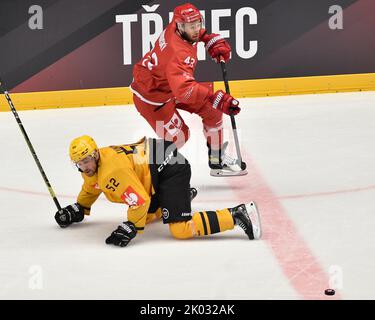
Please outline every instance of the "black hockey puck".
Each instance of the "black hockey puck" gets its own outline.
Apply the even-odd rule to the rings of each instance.
[[[335,294],[335,290],[333,289],[326,289],[325,291],[325,295],[328,295],[333,296]]]
[[[245,170],[246,168],[247,167],[245,162],[242,162],[241,165],[241,170]]]

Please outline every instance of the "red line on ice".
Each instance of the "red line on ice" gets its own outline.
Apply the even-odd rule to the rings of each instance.
[[[327,274],[324,270],[295,225],[281,204],[278,198],[263,178],[260,172],[256,167],[249,155],[244,154],[247,164],[248,175],[241,177],[227,178],[226,180],[229,185],[237,195],[241,202],[248,202],[253,199],[257,204],[261,214],[263,233],[263,240],[269,245],[289,282],[302,298],[307,299],[341,299],[339,292],[334,296],[326,296],[323,291],[329,287],[329,278]]]

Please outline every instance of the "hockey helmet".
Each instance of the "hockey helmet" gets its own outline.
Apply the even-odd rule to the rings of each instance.
[[[189,3],[185,3],[185,4],[178,6],[174,9],[174,13],[173,18],[177,23],[188,23],[200,20],[201,21],[203,20],[200,11],[193,5]]]
[[[96,150],[97,152],[98,148],[96,142],[91,137],[87,135],[83,135],[72,140],[69,151],[71,160],[75,163],[76,163],[84,159],[88,156],[93,155]]]

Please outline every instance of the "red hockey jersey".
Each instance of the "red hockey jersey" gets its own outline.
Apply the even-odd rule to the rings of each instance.
[[[134,66],[133,73],[133,81],[130,87],[131,91],[141,99],[147,103],[157,106],[161,105],[175,97],[180,102],[189,106],[202,106],[208,101],[208,97],[211,93],[210,89],[206,86],[197,82],[194,77],[194,72],[197,62],[197,43],[193,44],[183,39],[176,31],[176,24],[173,20],[161,34],[155,44],[154,48],[149,52]]]

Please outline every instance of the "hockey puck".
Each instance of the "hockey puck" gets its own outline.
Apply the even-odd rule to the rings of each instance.
[[[333,289],[326,289],[325,291],[325,295],[328,295],[333,296],[335,294],[335,290]]]
[[[241,170],[245,170],[246,168],[247,167],[245,162],[242,162],[241,165]]]

